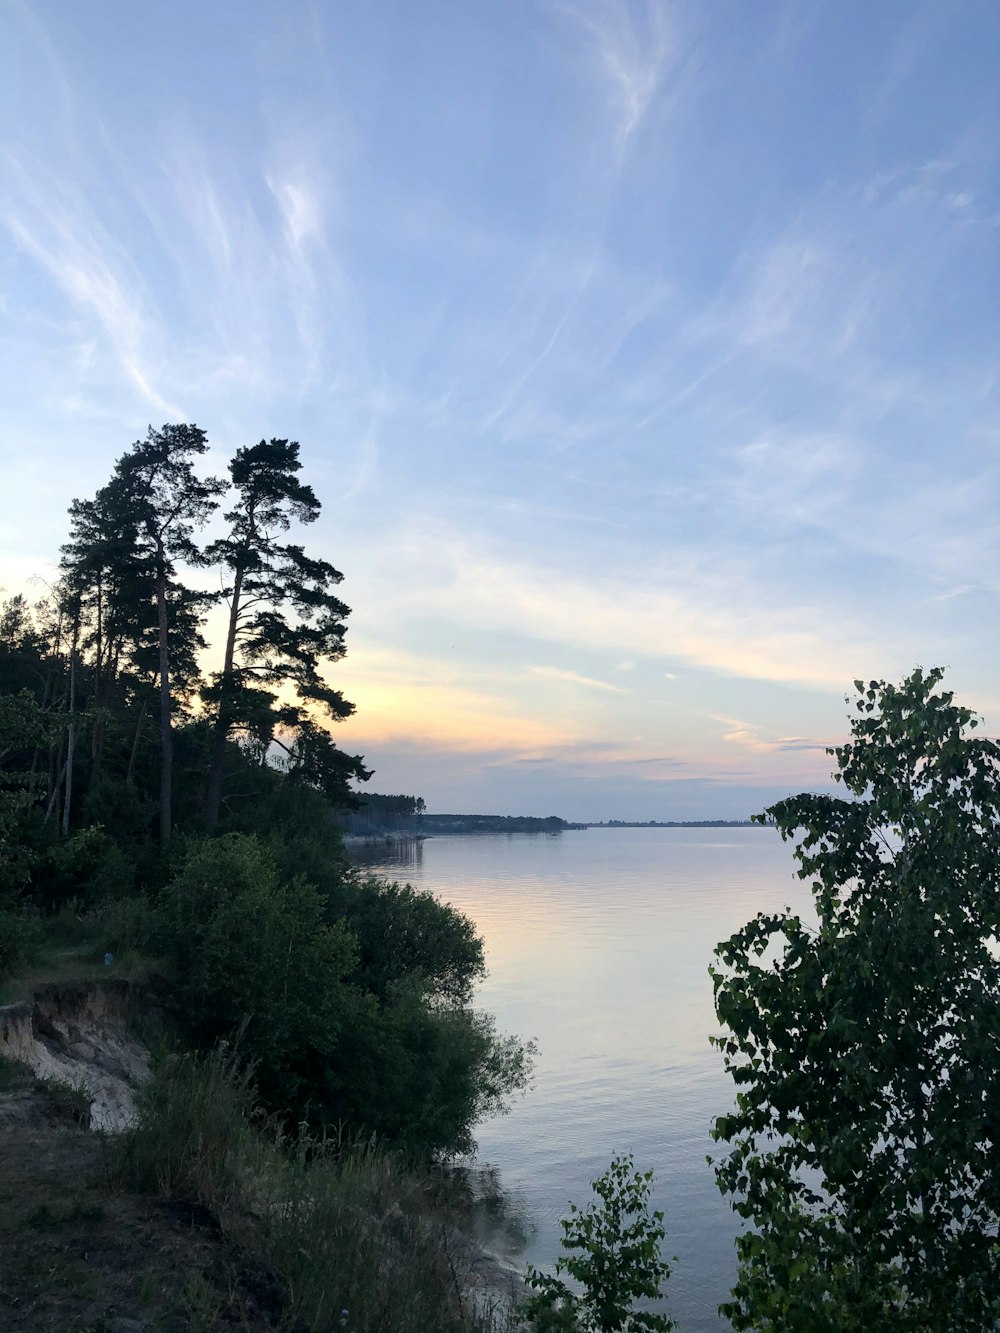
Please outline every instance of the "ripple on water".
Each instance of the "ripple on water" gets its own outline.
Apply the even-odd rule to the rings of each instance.
[[[373,870],[427,888],[471,917],[485,941],[489,973],[478,1002],[495,1014],[501,1029],[538,1038],[539,1052],[534,1088],[508,1115],[479,1128],[479,1161],[498,1166],[505,1191],[531,1219],[523,1245],[505,1247],[525,1260],[549,1266],[559,1253],[560,1227],[569,1201],[586,1202],[590,1185],[616,1151],[633,1151],[638,1167],[656,1171],[655,1206],[666,1211],[667,1253],[679,1256],[669,1286],[669,1307],[686,1333],[720,1328],[716,1311],[733,1278],[736,1219],[717,1191],[706,1155],[712,1151],[709,1126],[732,1102],[733,1090],[707,1037],[716,1029],[708,967],[715,946],[758,912],[806,902],[806,890],[794,877],[791,853],[772,829],[743,828],[726,830],[596,829],[550,836],[441,837],[417,845],[406,864],[387,862]]]

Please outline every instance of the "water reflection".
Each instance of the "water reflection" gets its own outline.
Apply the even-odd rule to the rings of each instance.
[[[376,869],[380,875],[390,879],[397,879],[412,871],[420,871],[423,867],[424,838],[387,838],[379,841],[352,845],[349,849],[351,862],[364,869]]]
[[[715,945],[760,911],[776,911],[787,903],[805,912],[809,891],[795,877],[791,851],[772,829],[590,829],[553,838],[518,836],[436,837],[414,848],[392,847],[366,861],[371,869],[430,889],[472,918],[485,940],[489,975],[477,1001],[496,1015],[500,1029],[538,1039],[540,1051],[534,1088],[506,1117],[480,1127],[478,1162],[499,1168],[503,1196],[524,1201],[532,1224],[509,1252],[518,1260],[551,1267],[559,1253],[560,1223],[571,1201],[582,1205],[615,1152],[633,1151],[637,1166],[657,1173],[653,1206],[666,1212],[668,1252],[680,1256],[669,1285],[669,1308],[687,1333],[720,1328],[717,1308],[735,1277],[733,1242],[738,1223],[717,1190],[705,1156],[714,1150],[709,1126],[733,1104],[734,1090],[707,1038],[717,1029],[708,969]],[[505,1248],[502,1227],[494,1248]]]

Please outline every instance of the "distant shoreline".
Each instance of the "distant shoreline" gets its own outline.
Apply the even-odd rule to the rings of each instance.
[[[739,820],[643,821],[623,821],[613,820],[571,825],[575,828],[746,828],[769,827],[768,823],[761,823],[749,819]]]
[[[420,842],[442,836],[481,837],[502,834],[509,836],[556,836],[564,832],[583,831],[590,829],[633,829],[654,828],[677,829],[717,829],[769,827],[749,820],[639,821],[572,822],[554,818],[517,817],[468,815],[424,815],[417,826],[375,829],[362,833],[342,833],[343,843],[348,848]]]

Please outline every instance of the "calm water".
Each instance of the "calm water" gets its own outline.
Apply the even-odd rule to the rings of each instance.
[[[378,862],[377,872],[429,889],[473,918],[486,943],[489,973],[478,1002],[496,1015],[501,1029],[538,1039],[539,1051],[534,1087],[509,1115],[479,1128],[479,1161],[495,1165],[514,1204],[528,1219],[528,1235],[516,1258],[550,1266],[558,1253],[559,1225],[569,1201],[588,1202],[591,1184],[615,1152],[633,1151],[638,1167],[656,1172],[655,1205],[666,1212],[667,1253],[677,1255],[667,1303],[685,1333],[722,1327],[716,1311],[734,1276],[733,1238],[737,1220],[717,1192],[705,1155],[712,1150],[708,1127],[732,1102],[733,1090],[707,1037],[716,1029],[708,968],[714,945],[760,911],[801,904],[806,892],[795,877],[791,852],[772,829],[592,829],[553,836],[439,837],[401,849],[397,858]]]

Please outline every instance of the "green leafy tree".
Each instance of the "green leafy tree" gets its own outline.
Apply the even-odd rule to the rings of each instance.
[[[354,964],[355,943],[343,923],[328,923],[321,894],[299,877],[282,881],[270,856],[253,837],[230,833],[220,838],[191,840],[181,868],[160,893],[156,943],[169,965],[173,980],[172,1001],[180,1025],[199,1046],[207,1048],[222,1039],[239,1039],[242,1053],[255,1064],[262,1094],[270,1107],[302,1111],[316,1083],[317,1072],[332,1053],[357,1004],[354,993],[342,982]]]
[[[972,734],[977,718],[938,687],[944,673],[917,669],[900,685],[858,681],[850,741],[833,750],[846,797],[803,793],[766,811],[785,840],[794,840],[800,878],[809,880],[819,926],[811,929],[793,912],[759,915],[719,947],[713,976],[718,1017],[727,1032],[716,1040],[738,1089],[736,1110],[716,1122],[714,1137],[731,1149],[717,1165],[718,1186],[752,1227],[738,1237],[739,1277],[725,1312],[738,1330],[984,1330],[1000,1320],[1000,977],[995,954],[1000,931],[1000,747]]]
[[[660,1250],[665,1236],[662,1211],[648,1211],[653,1172],[636,1172],[631,1154],[614,1157],[607,1172],[591,1184],[598,1199],[583,1209],[571,1204],[570,1216],[561,1220],[561,1246],[570,1253],[557,1259],[554,1276],[529,1267],[526,1284],[535,1292],[520,1309],[535,1333],[665,1333],[677,1325],[666,1314],[635,1310],[636,1301],[662,1301],[663,1288],[671,1269]],[[560,1275],[567,1274],[583,1291],[573,1290]]]
[[[353,714],[354,706],[322,679],[321,667],[344,656],[344,621],[350,609],[333,594],[343,575],[328,562],[308,557],[301,546],[280,539],[293,523],[311,524],[322,508],[311,487],[299,481],[299,444],[288,440],[272,439],[237,451],[229,467],[236,502],[226,514],[230,532],[208,549],[207,558],[226,567],[230,578],[224,590],[229,612],[222,667],[205,697],[216,712],[204,814],[206,829],[211,832],[218,822],[227,738],[237,729],[255,740],[263,761],[280,727],[293,734],[289,741],[279,740],[288,755],[288,768],[331,795],[347,793],[349,777],[368,777],[359,759],[342,755],[308,717],[309,706],[318,705],[324,720],[336,721]],[[279,702],[274,687],[291,686],[297,698]]]
[[[10,694],[0,694],[0,908],[14,899],[31,878],[31,858],[21,831],[21,824],[36,800],[38,780],[29,767],[29,757],[38,743],[58,731],[60,719],[42,710],[29,689]]]
[[[470,1004],[474,988],[486,975],[484,947],[472,921],[449,905],[439,901],[431,893],[369,877],[352,886],[344,908],[351,928],[358,940],[359,955],[355,978],[360,985],[383,1000],[389,999],[400,982],[412,986],[418,977],[424,990],[436,999],[459,1005]]]

